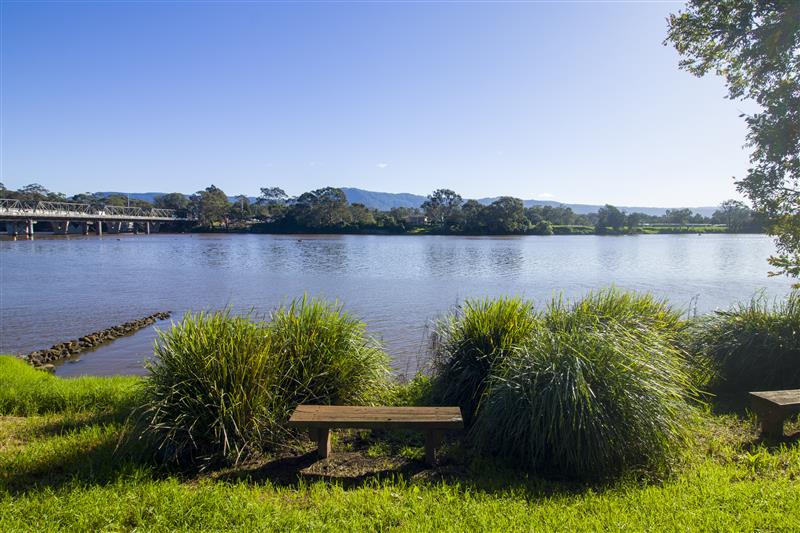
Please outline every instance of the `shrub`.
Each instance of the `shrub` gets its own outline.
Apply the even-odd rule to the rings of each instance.
[[[159,450],[167,461],[207,463],[221,459],[236,462],[259,450],[265,436],[263,432],[269,427],[270,379],[272,359],[270,334],[264,325],[251,322],[248,317],[233,317],[227,312],[188,314],[170,329],[159,333],[155,348],[155,359],[146,365],[151,374],[146,387],[146,402],[143,408],[143,418],[149,435],[154,437]]]
[[[11,415],[24,416],[51,413],[67,413],[85,411],[116,412],[125,417],[135,407],[142,379],[129,376],[60,378],[43,371],[35,369],[26,362],[14,356],[0,356],[0,415]]]
[[[718,392],[737,393],[760,390],[800,388],[800,293],[794,291],[784,300],[770,303],[763,294],[755,296],[747,303],[741,304],[728,311],[720,311],[695,319],[690,328],[689,349],[694,357],[710,369],[710,388]]]
[[[537,323],[537,318],[531,303],[517,298],[502,298],[495,300],[469,300],[464,303],[463,308],[440,321],[433,336],[432,347],[433,355],[432,359],[433,371],[432,398],[435,403],[460,406],[466,423],[470,423],[483,393],[486,382],[492,371],[510,354],[529,338]]]
[[[339,303],[334,304],[318,299],[303,298],[273,312],[269,326],[274,343],[273,381],[270,386],[273,391],[272,409],[279,419],[287,418],[292,410],[300,403],[369,405],[375,403],[387,389],[389,377],[389,360],[379,343],[367,335],[364,324],[342,309]]]
[[[586,478],[602,478],[638,467],[655,471],[667,466],[689,432],[691,403],[697,396],[686,355],[678,346],[684,327],[679,314],[665,302],[649,295],[610,289],[592,293],[572,304],[555,299],[542,314],[535,312],[530,303],[515,299],[468,301],[462,310],[442,320],[434,337],[432,390],[434,403],[459,405],[471,428],[469,436],[479,451],[503,456],[523,468]]]
[[[508,361],[502,373],[494,376],[481,406],[472,435],[477,448],[513,460],[518,467],[566,476],[592,479],[609,477],[635,467],[657,470],[667,466],[688,433],[691,392],[692,388],[680,352],[664,337],[634,335],[623,325],[610,322],[598,329],[592,317],[583,324],[572,315],[569,320],[554,320],[536,331],[525,350]],[[563,313],[564,309],[552,308],[547,313]]]
[[[148,365],[151,375],[147,387],[147,401],[143,408],[148,434],[154,436],[160,451],[170,461],[207,463],[221,461],[236,463],[262,451],[286,444],[295,435],[286,427],[290,413],[300,403],[345,404],[369,404],[387,388],[388,359],[378,344],[366,335],[364,325],[342,310],[340,305],[304,298],[274,312],[269,322],[252,322],[249,317],[232,316],[229,312],[189,314],[170,330],[160,333],[155,350],[156,359]]]

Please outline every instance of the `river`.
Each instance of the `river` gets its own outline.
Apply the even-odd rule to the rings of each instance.
[[[791,281],[781,277],[768,277],[767,257],[775,250],[771,239],[762,235],[685,235],[506,237],[198,234],[36,238],[32,241],[0,241],[0,353],[25,353],[166,309],[177,319],[187,310],[231,308],[238,312],[265,313],[290,299],[307,294],[336,299],[367,324],[369,331],[384,342],[398,372],[411,373],[425,357],[426,335],[432,321],[467,298],[518,295],[543,303],[559,293],[569,298],[609,285],[652,292],[686,311],[705,313],[749,298],[759,289],[772,297],[787,294]],[[59,376],[143,373],[142,361],[151,354],[157,328],[169,327],[169,322],[162,322],[57,367]]]

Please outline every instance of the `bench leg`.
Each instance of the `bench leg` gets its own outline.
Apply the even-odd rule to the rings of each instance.
[[[442,435],[440,431],[430,430],[425,432],[425,462],[430,466],[434,466],[436,463],[436,458],[435,451],[441,442]]]
[[[757,414],[760,420],[761,432],[763,435],[776,438],[783,436],[783,430],[784,418],[783,413],[775,411],[763,411]]]
[[[321,458],[327,458],[331,453],[331,437],[330,430],[326,428],[314,428],[309,431],[310,438],[317,443],[318,455]]]

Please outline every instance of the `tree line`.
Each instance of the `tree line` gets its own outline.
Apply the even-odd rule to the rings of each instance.
[[[156,207],[175,210],[179,216],[195,218],[199,227],[207,229],[248,229],[265,232],[368,232],[403,233],[419,228],[431,233],[488,235],[569,233],[575,227],[598,234],[619,233],[637,233],[646,225],[665,225],[678,226],[724,224],[731,232],[757,232],[762,230],[762,223],[758,215],[743,203],[735,200],[726,200],[710,218],[687,209],[670,209],[660,216],[636,212],[627,213],[612,205],[605,205],[595,213],[577,214],[570,207],[545,205],[526,207],[521,199],[508,196],[499,197],[489,204],[483,204],[473,199],[464,200],[461,195],[450,189],[437,189],[430,194],[420,208],[395,208],[385,211],[370,208],[358,203],[349,203],[345,193],[340,188],[326,187],[291,197],[280,187],[263,187],[254,203],[245,195],[235,196],[232,201],[223,190],[213,185],[188,196],[177,192],[157,196],[152,203],[118,194],[81,193],[68,197],[62,193],[55,193],[38,184],[30,184],[15,191],[7,189],[0,183],[0,196],[25,200],[42,200],[80,202],[97,207],[104,205],[148,207]]]

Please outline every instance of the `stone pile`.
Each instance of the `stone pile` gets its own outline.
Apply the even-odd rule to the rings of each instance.
[[[170,312],[156,312],[146,317],[86,335],[77,339],[57,344],[48,349],[35,351],[22,357],[35,367],[49,366],[50,363],[79,354],[87,350],[93,349],[101,345],[112,341],[117,338],[131,334],[160,320],[164,320],[170,318]]]

